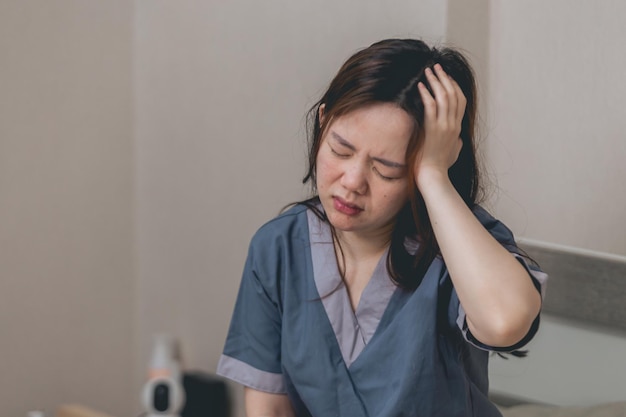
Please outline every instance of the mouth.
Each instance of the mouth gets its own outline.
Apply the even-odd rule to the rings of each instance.
[[[364,209],[355,204],[347,201],[339,197],[334,196],[333,199],[333,204],[335,209],[340,212],[344,214],[352,216],[359,214]]]

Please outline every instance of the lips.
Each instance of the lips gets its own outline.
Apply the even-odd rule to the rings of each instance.
[[[344,200],[339,197],[333,197],[333,205],[336,210],[342,213],[351,216],[357,215],[364,210],[362,208],[352,203],[348,202]]]

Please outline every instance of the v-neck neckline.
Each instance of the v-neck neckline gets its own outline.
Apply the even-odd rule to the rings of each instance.
[[[341,277],[336,260],[332,236],[329,225],[320,219],[309,209],[307,215],[314,281],[321,301],[339,346],[344,361],[348,368],[361,353],[374,335],[384,313],[394,292],[397,288],[392,282],[387,270],[385,261],[387,256],[388,250],[382,255],[361,295],[356,310],[352,308],[347,288]]]

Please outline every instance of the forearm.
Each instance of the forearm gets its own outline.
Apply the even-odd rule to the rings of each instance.
[[[295,417],[295,414],[287,395],[279,394],[272,394],[256,390],[246,387],[244,393],[244,398],[246,413],[246,417]]]
[[[468,325],[473,335],[483,343],[494,346],[510,346],[523,338],[539,311],[541,303],[540,296],[526,270],[513,255],[498,242],[493,237],[482,225],[467,206],[452,185],[446,173],[424,170],[418,179],[418,185],[426,204],[432,226],[452,281],[466,314]]]

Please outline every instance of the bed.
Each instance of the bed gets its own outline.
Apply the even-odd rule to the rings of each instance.
[[[506,417],[626,417],[626,257],[595,252],[525,240],[519,244],[550,276],[543,308],[542,326],[538,335],[528,347],[528,358],[503,360],[494,357],[490,367],[491,397]]]
[[[59,407],[55,414],[55,417],[113,417],[108,414],[90,408],[82,405],[76,404],[64,404]]]

